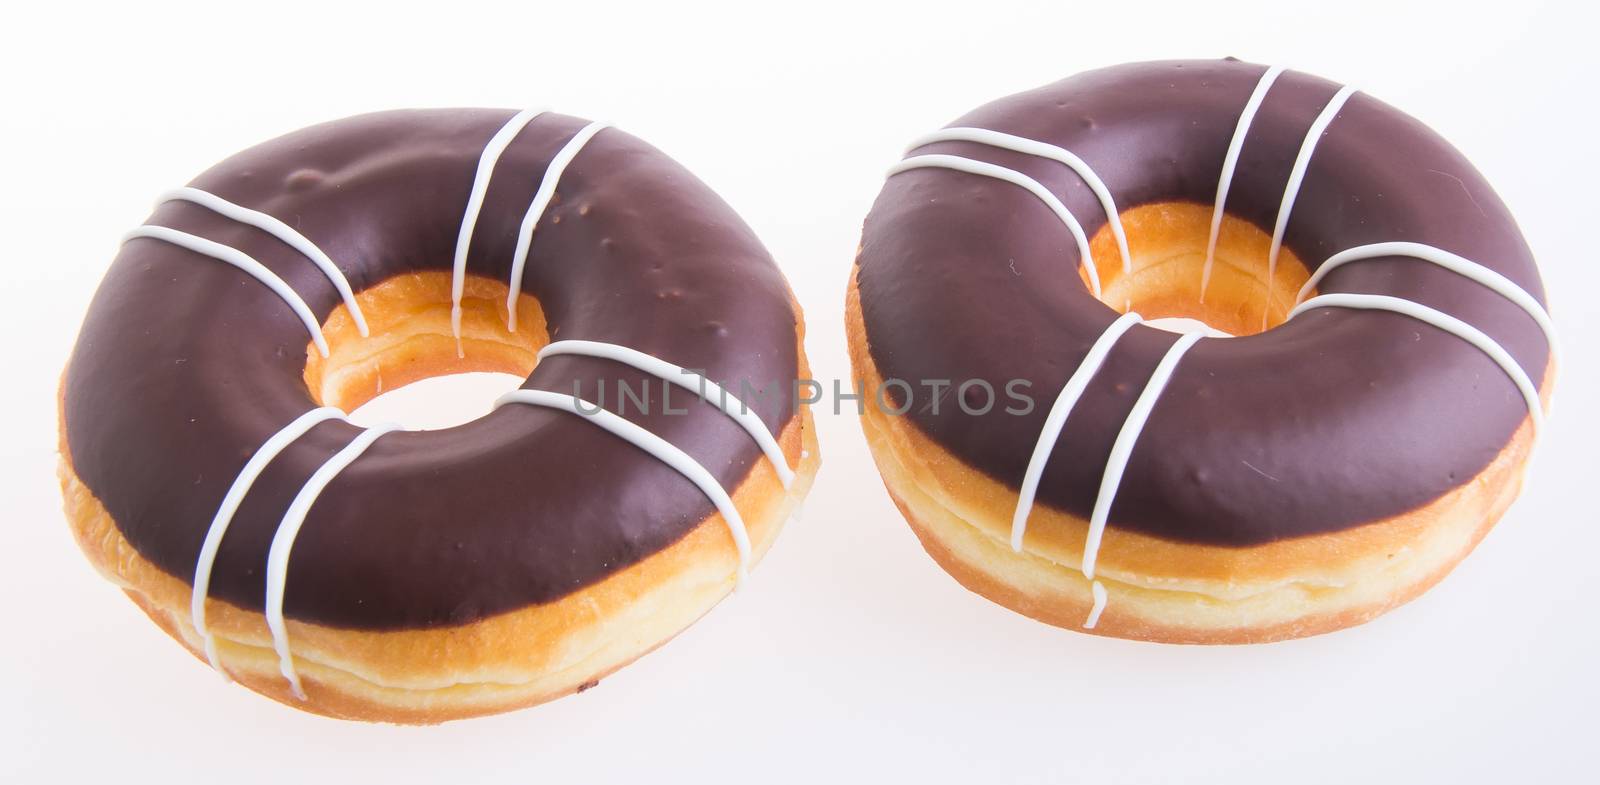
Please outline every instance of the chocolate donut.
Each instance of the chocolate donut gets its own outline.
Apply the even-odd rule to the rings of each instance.
[[[521,707],[578,690],[663,642],[710,609],[763,553],[808,489],[820,460],[809,413],[795,392],[805,372],[802,317],[783,276],[751,230],[713,192],[667,156],[620,130],[548,112],[465,109],[385,112],[312,126],[235,155],[164,198],[146,224],[129,235],[94,298],[61,384],[61,473],[70,521],[88,557],[177,640],[250,689],[312,712],[359,719],[425,723]],[[528,377],[487,416],[445,430],[360,429],[343,414],[379,393],[428,376],[491,369]]]
[[[867,220],[849,291],[847,325],[855,373],[871,400],[861,419],[888,488],[935,561],[974,591],[1045,622],[1112,636],[1175,642],[1255,642],[1309,635],[1363,622],[1423,592],[1471,550],[1515,496],[1553,379],[1554,341],[1533,256],[1506,207],[1463,156],[1423,124],[1368,95],[1314,76],[1230,60],[1131,63],[1083,74],[982,106],[915,144],[892,170]]]

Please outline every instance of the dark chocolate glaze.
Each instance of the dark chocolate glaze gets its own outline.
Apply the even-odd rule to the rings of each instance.
[[[657,459],[571,413],[517,404],[452,429],[386,434],[329,485],[311,510],[291,553],[285,601],[287,617],[346,628],[389,629],[458,624],[568,595],[667,547],[715,511],[696,486]],[[95,296],[69,366],[63,410],[73,466],[140,555],[188,582],[210,519],[244,463],[264,440],[314,404],[303,381],[309,334],[277,294],[230,265],[158,241],[138,238],[124,245]],[[612,341],[703,372],[736,393],[747,378],[763,393],[750,402],[775,435],[791,421],[797,367],[796,315],[785,279],[753,233],[722,200],[669,157],[620,130],[605,129],[571,163],[534,235],[523,290],[541,300],[553,339]],[[329,253],[358,291],[412,270],[448,271],[468,193],[483,145],[512,112],[474,109],[387,112],[315,126],[244,151],[200,176],[192,185],[287,221]],[[752,439],[721,411],[676,388],[665,411],[658,379],[594,358],[558,356],[539,363],[524,386],[596,398],[604,381],[606,408],[617,411],[616,381],[653,390],[651,414],[622,413],[696,457],[727,489],[736,487],[762,454]],[[311,472],[358,433],[356,426],[333,420],[315,427],[272,462],[243,502],[222,544],[211,583],[211,595],[257,611],[263,606],[265,554],[285,508]],[[523,129],[499,160],[474,235],[467,270],[503,281],[509,273],[518,226],[550,159],[584,121],[546,113]],[[323,320],[341,302],[333,286],[309,261],[271,236],[188,203],[166,203],[149,220],[239,247],[284,278]]]
[[[1508,376],[1483,352],[1451,334],[1394,313],[1321,308],[1256,336],[1202,341],[1185,356],[1138,440],[1110,514],[1109,526],[1185,542],[1241,546],[1345,529],[1415,509],[1470,480],[1491,463],[1529,412]],[[857,273],[870,354],[885,379],[986,379],[999,391],[1009,379],[1026,379],[1037,405],[1029,416],[966,414],[947,396],[935,414],[932,392],[920,389],[908,416],[933,441],[996,480],[1017,488],[1056,394],[1116,313],[1089,294],[1076,271],[1078,252],[1067,230],[1039,199],[1013,184],[947,170],[919,169],[889,177],[866,222]],[[1354,245],[1409,240],[1453,251],[1502,273],[1543,302],[1543,289],[1530,251],[1502,201],[1463,156],[1423,124],[1362,92],[1344,106],[1316,148],[1287,228],[1285,245],[1309,265]],[[1265,67],[1225,60],[1137,63],[1090,72],[983,106],[951,124],[989,128],[1060,145],[1078,154],[1104,179],[1121,210],[1161,201],[1213,204],[1223,159],[1241,111]],[[1041,480],[1037,502],[1087,518],[1115,435],[1160,358],[1178,336],[1138,326],[1122,338],[1071,414]],[[1388,258],[1349,264],[1327,275],[1318,291],[1395,294],[1460,317],[1501,343],[1538,384],[1549,357],[1542,331],[1524,311],[1480,284],[1419,260]],[[1246,138],[1225,208],[1270,234],[1294,158],[1313,119],[1339,86],[1317,77],[1288,71],[1272,86]],[[1091,235],[1107,221],[1102,207],[1078,176],[1061,164],[969,142],[929,144],[914,153],[947,153],[989,161],[1029,174],[1058,195]]]

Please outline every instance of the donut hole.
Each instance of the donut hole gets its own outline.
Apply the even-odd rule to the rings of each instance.
[[[370,331],[363,337],[345,305],[338,306],[322,325],[330,355],[325,359],[309,344],[304,379],[313,402],[346,410],[358,424],[368,424],[367,419],[398,421],[415,430],[435,429],[463,423],[489,412],[496,397],[519,386],[535,368],[538,351],[549,343],[546,320],[538,301],[526,294],[520,295],[516,330],[507,330],[506,284],[487,278],[469,276],[465,282],[459,348],[451,327],[451,274],[431,271],[396,276],[361,292],[355,297]],[[393,398],[387,394],[423,380],[436,380]],[[357,411],[382,395],[371,411]]]
[[[412,431],[438,430],[464,424],[487,414],[493,409],[493,401],[520,386],[526,378],[506,373],[468,372],[417,380],[402,388],[386,391],[348,412],[347,420],[360,427],[369,428],[385,423],[397,423]]]
[[[1284,323],[1310,273],[1289,248],[1281,248],[1275,269],[1268,278],[1270,235],[1245,220],[1225,214],[1218,235],[1209,282],[1201,291],[1213,208],[1191,203],[1156,203],[1123,211],[1120,216],[1128,242],[1131,271],[1124,273],[1114,235],[1103,226],[1090,241],[1101,282],[1101,300],[1119,313],[1134,311],[1159,328],[1180,332],[1203,331],[1213,335],[1244,336],[1263,332]],[[1080,268],[1085,284],[1089,287],[1088,270]]]

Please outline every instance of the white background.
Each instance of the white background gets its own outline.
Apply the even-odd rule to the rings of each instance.
[[[385,782],[743,781],[1060,781],[1409,782],[1591,777],[1595,725],[1599,519],[1594,504],[1597,309],[1594,20],[1553,4],[1499,2],[1482,14],[1454,2],[1434,11],[1377,3],[1094,2],[1009,7],[994,0],[883,11],[868,4],[746,3],[702,11],[663,1],[641,9],[585,0],[488,8],[453,1],[352,11],[282,2],[161,9],[142,1],[99,10],[29,2],[8,7],[0,59],[5,361],[0,469],[8,542],[0,551],[1,629],[0,780],[292,782],[382,778]],[[802,521],[788,529],[746,589],[672,643],[581,696],[507,715],[422,729],[344,723],[299,713],[222,683],[91,571],[70,540],[55,487],[56,383],[89,297],[124,231],[142,221],[155,195],[241,148],[318,121],[397,106],[547,106],[617,124],[668,151],[722,193],[767,242],[808,310],[810,359],[819,378],[848,378],[841,305],[861,221],[902,143],[985,101],[1094,67],[1141,59],[1227,56],[1285,64],[1355,85],[1416,115],[1455,142],[1496,183],[1538,254],[1567,350],[1553,419],[1526,493],[1474,555],[1426,597],[1364,627],[1308,640],[1256,647],[1171,647],[1094,638],[1037,624],[965,592],[926,557],[883,493],[853,416],[820,416],[824,466]],[[487,409],[485,390],[464,406]]]

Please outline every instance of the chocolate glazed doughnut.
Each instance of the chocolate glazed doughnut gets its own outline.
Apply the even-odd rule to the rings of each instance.
[[[1307,74],[1226,60],[1138,63],[1090,72],[983,106],[915,144],[891,173],[867,220],[849,292],[847,325],[857,382],[882,399],[862,419],[885,483],[931,556],[971,590],[1045,622],[1112,636],[1172,642],[1259,642],[1309,635],[1361,623],[1423,592],[1469,552],[1515,497],[1553,379],[1554,343],[1536,265],[1507,208],[1463,156],[1421,123],[1368,95]]]
[[[505,710],[577,691],[668,639],[715,604],[765,551],[811,484],[819,458],[809,414],[794,392],[805,370],[802,315],[770,254],[728,206],[673,160],[624,132],[554,113],[471,110],[390,111],[311,127],[241,153],[166,196],[145,225],[128,236],[92,303],[61,385],[62,479],[71,524],[88,557],[177,640],[247,687],[310,712],[367,720],[432,722]],[[379,393],[424,377],[469,370],[500,370],[528,376],[491,414],[456,427],[428,432],[354,426],[342,414]]]

